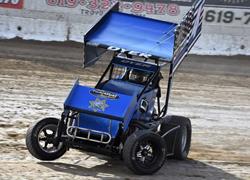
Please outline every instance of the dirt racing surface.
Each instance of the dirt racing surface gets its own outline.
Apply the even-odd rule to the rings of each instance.
[[[45,117],[60,117],[63,107],[63,103],[69,92],[75,79],[79,76],[81,84],[94,86],[106,66],[104,61],[88,69],[81,69],[82,57],[82,45],[73,43],[46,43],[16,40],[0,40],[0,170],[0,179],[128,179],[167,179],[171,180],[202,179],[220,180],[225,179],[250,179],[250,61],[250,57],[225,57],[189,56],[176,75],[171,96],[169,114],[182,115],[190,118],[193,126],[192,146],[188,162],[168,160],[162,169],[153,176],[137,176],[127,169],[120,160],[104,156],[72,150],[68,151],[62,158],[52,162],[43,162],[35,159],[28,152],[25,146],[25,134],[30,123]]]

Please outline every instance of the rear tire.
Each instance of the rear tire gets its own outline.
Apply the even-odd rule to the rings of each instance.
[[[174,127],[179,126],[181,127],[172,133],[164,137],[167,147],[169,151],[168,153],[173,153],[173,154],[172,158],[180,160],[186,160],[188,156],[191,144],[192,127],[191,124],[190,119],[180,116],[167,116],[161,126],[161,131],[163,135],[165,133]]]
[[[54,141],[53,141],[55,137],[57,127],[59,120],[54,118],[46,118],[32,124],[29,128],[26,135],[26,144],[27,148],[32,155],[36,158],[42,160],[51,161],[57,159],[63,155],[66,151],[66,149],[65,145],[61,142],[57,145],[56,146]]]
[[[134,172],[136,174],[144,175],[148,174],[152,174],[159,170],[163,165],[165,161],[166,157],[166,148],[165,141],[158,135],[152,132],[143,130],[139,130],[134,133],[128,137],[124,145],[123,154],[123,159],[128,168]]]

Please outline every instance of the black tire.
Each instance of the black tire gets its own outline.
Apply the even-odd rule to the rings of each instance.
[[[134,133],[128,137],[124,145],[123,152],[123,159],[128,168],[134,172],[135,174],[144,175],[148,174],[152,174],[159,170],[163,165],[165,161],[166,157],[166,148],[165,141],[158,135],[152,132],[143,130],[139,130]]]
[[[190,119],[180,116],[167,116],[164,120],[161,126],[161,134],[165,133],[174,127],[178,126],[179,124],[180,128],[166,136],[164,138],[166,142],[168,153],[173,153],[173,154],[172,158],[180,160],[186,160],[188,156],[191,144],[192,128],[191,124]]]
[[[55,136],[56,130],[58,123],[59,120],[55,118],[46,118],[32,124],[29,128],[26,135],[26,144],[27,148],[32,155],[36,158],[42,160],[51,161],[57,159],[63,155],[66,151],[67,150],[65,146],[62,142],[55,146],[53,140]],[[53,146],[49,148],[48,145]],[[44,142],[44,146],[43,148],[43,143],[41,142]]]

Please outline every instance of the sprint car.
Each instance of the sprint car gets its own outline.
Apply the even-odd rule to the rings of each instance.
[[[29,152],[38,159],[46,161],[56,160],[71,148],[114,156],[120,156],[129,169],[138,174],[153,174],[161,168],[168,157],[183,160],[187,158],[190,149],[192,129],[190,119],[180,116],[168,115],[168,107],[172,82],[176,71],[201,34],[204,0],[197,0],[179,24],[157,20],[125,13],[119,11],[119,2],[110,8],[107,12],[84,36],[84,68],[95,64],[106,51],[112,52],[113,56],[108,66],[95,87],[88,87],[80,84],[78,79],[75,83],[64,103],[64,110],[60,118],[45,118],[32,124],[26,133],[26,144]],[[166,94],[162,91],[160,82],[168,79]],[[165,74],[165,78],[163,72],[166,68],[170,72]]]

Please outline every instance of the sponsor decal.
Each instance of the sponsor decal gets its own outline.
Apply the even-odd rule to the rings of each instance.
[[[121,63],[128,64],[135,66],[138,66],[147,68],[151,68],[152,66],[151,65],[139,62],[137,62],[129,60],[121,60]]]
[[[95,96],[98,96],[110,99],[119,99],[119,96],[116,94],[109,92],[101,90],[95,89],[93,90],[91,90],[90,93]]]
[[[109,106],[110,105],[106,104],[106,100],[102,100],[98,98],[95,98],[97,99],[93,101],[89,101],[89,105],[90,103],[89,108],[91,109],[95,112],[102,111],[100,112],[104,112]]]
[[[107,48],[108,50],[117,52],[122,53],[128,53],[129,55],[140,56],[138,57],[148,58],[152,57],[152,55],[144,53],[142,53],[135,51],[129,51],[125,49],[120,48],[112,46],[111,46]]]
[[[0,0],[0,7],[6,8],[19,9],[23,9],[24,0]]]

